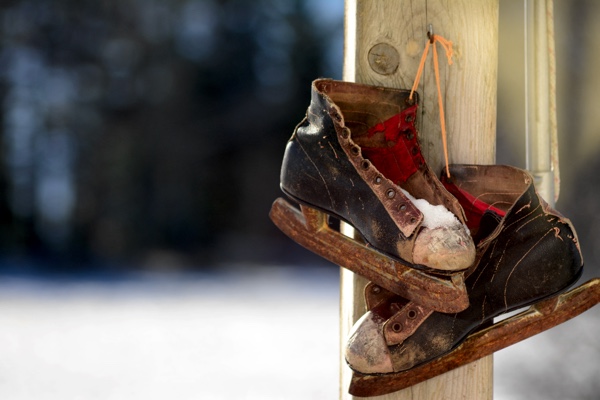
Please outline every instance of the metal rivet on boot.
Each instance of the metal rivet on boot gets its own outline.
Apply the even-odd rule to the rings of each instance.
[[[391,328],[394,332],[398,332],[402,331],[403,327],[402,324],[398,323],[394,323]]]
[[[384,180],[383,179],[381,176],[377,176],[375,179],[375,184],[382,184],[380,183]]]
[[[362,170],[363,169],[365,170],[369,169],[370,165],[370,162],[367,160],[363,160],[361,163]]]
[[[344,128],[341,133],[342,138],[344,139],[348,139],[350,136],[350,129],[348,128]]]
[[[352,154],[354,155],[358,155],[360,151],[360,148],[357,146],[353,146],[352,148],[351,146],[351,150],[350,148]]]
[[[387,197],[391,199],[394,198],[396,193],[395,192],[393,189],[388,189],[386,193]]]
[[[402,204],[400,205],[399,205],[398,209],[401,211],[405,211],[407,207],[406,204]]]
[[[381,292],[381,288],[378,286],[374,285],[371,290],[375,294],[379,294]]]
[[[407,317],[410,319],[415,319],[417,317],[417,313],[418,314],[416,310],[415,310],[412,309],[407,312]]]

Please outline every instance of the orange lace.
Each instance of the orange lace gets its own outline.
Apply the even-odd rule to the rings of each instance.
[[[414,91],[415,91],[419,83],[422,74],[429,49],[431,44],[440,43],[445,50],[449,65],[451,65],[453,52],[452,47],[452,42],[438,35],[428,32],[429,41],[428,40],[421,58],[414,83],[410,94],[409,99],[412,100]],[[437,48],[434,44],[433,49],[433,54],[434,68],[438,97],[439,112],[442,137],[447,176],[450,177],[447,146],[447,139],[445,121],[445,117],[442,98],[439,72]]]

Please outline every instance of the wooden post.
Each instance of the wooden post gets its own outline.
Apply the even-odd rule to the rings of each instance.
[[[448,66],[443,50],[439,49],[440,73],[448,136],[448,150],[451,163],[493,164],[495,160],[496,99],[498,28],[498,0],[483,0],[475,2],[466,0],[454,0],[450,2],[439,0],[412,1],[408,0],[346,0],[345,19],[345,37],[344,80],[383,86],[410,89],[415,78],[419,61],[427,39],[427,28],[430,23],[434,32],[453,42],[454,54],[454,65]],[[493,357],[490,356],[399,392],[378,397],[385,400],[430,399],[491,399],[493,394]],[[419,133],[424,156],[434,171],[441,171],[443,156],[436,87],[430,54],[418,90],[421,97]],[[366,311],[362,294],[365,283],[364,279],[342,268],[341,277],[341,308],[340,312],[341,346],[345,345],[347,334],[354,323]],[[347,392],[351,373],[344,360],[342,351],[340,399],[352,399]]]

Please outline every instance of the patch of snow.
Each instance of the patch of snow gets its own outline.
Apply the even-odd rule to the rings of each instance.
[[[434,206],[424,199],[417,199],[403,189],[401,189],[404,195],[420,210],[424,217],[422,225],[427,228],[432,229],[440,227],[453,227],[451,226],[462,225],[455,215],[442,205]]]

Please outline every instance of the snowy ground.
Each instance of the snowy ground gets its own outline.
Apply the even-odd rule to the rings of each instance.
[[[283,268],[258,269],[249,267],[217,275],[182,275],[142,274],[125,279],[53,281],[34,279],[0,278],[0,399],[22,400],[89,399],[334,399],[338,397],[338,271],[327,269],[292,270]],[[569,323],[498,353],[495,357],[495,399],[597,399],[600,376],[600,306]]]

